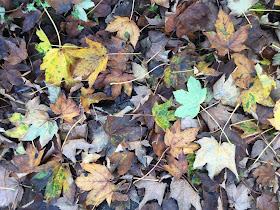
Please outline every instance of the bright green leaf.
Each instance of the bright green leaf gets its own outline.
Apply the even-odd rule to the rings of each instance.
[[[173,100],[171,97],[166,103],[159,105],[158,106],[157,102],[156,102],[152,110],[153,115],[155,116],[155,120],[158,125],[159,125],[165,132],[166,128],[171,128],[171,123],[170,125],[169,121],[174,121],[177,119],[174,114],[175,111],[174,110],[168,111],[168,109],[172,104]]]
[[[199,81],[192,77],[191,76],[187,83],[188,91],[183,90],[179,90],[172,93],[174,94],[176,100],[183,105],[176,109],[175,116],[183,118],[189,115],[192,119],[193,118],[199,113],[200,109],[200,104],[203,103],[206,98],[207,90],[206,88],[201,89],[201,85]]]

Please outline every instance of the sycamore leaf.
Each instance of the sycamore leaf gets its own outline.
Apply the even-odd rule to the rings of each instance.
[[[155,121],[165,132],[166,128],[171,128],[171,123],[170,125],[169,121],[173,121],[177,119],[174,114],[175,111],[174,110],[168,111],[168,108],[172,105],[173,99],[171,98],[165,103],[160,105],[156,102],[153,108],[152,107],[152,112],[155,117]]]
[[[40,136],[39,140],[42,148],[43,147],[53,138],[53,137],[58,131],[58,127],[56,122],[55,121],[39,120],[38,121],[34,121],[28,130],[28,131],[25,135],[21,140],[24,141],[31,141]]]
[[[116,165],[118,170],[118,174],[121,175],[127,174],[125,173],[129,170],[130,170],[131,167],[133,162],[135,162],[135,153],[124,150],[125,151],[118,152],[114,152],[113,155],[109,156],[110,162],[112,165]]]
[[[42,157],[44,153],[44,149],[39,152],[38,151],[32,144],[29,144],[26,150],[26,154],[24,155],[13,156],[13,160],[15,163],[19,168],[18,174],[19,173],[26,173],[28,174],[33,172],[35,166],[36,168],[40,163]]]
[[[253,79],[252,72],[254,68],[254,62],[248,59],[245,55],[237,53],[235,53],[230,56],[234,59],[235,64],[237,65],[237,69],[231,74],[233,78],[234,79],[236,80],[234,84],[240,87],[241,88],[248,88]]]
[[[230,10],[232,11],[231,14],[240,16],[241,15],[245,13],[247,13],[248,9],[255,5],[258,1],[259,0],[228,0],[228,5],[227,5]]]
[[[93,2],[90,0],[85,0],[77,4],[74,4],[76,5],[72,8],[74,8],[74,10],[71,14],[77,19],[79,19],[83,21],[87,22],[88,18],[87,17],[87,13],[86,15],[85,9],[89,9],[94,6],[95,6],[94,2]]]
[[[215,175],[218,175],[224,168],[228,168],[229,169],[238,177],[238,175],[235,162],[235,145],[224,142],[221,144],[218,143],[214,137],[208,138],[210,137],[205,137],[201,139],[196,142],[201,145],[201,148],[197,151],[195,161],[193,165],[193,168],[197,168],[201,169],[205,164],[207,164],[206,168],[208,172],[209,177],[213,179]]]
[[[86,48],[74,50],[69,50],[68,52],[70,55],[79,59],[75,65],[74,70],[73,76],[76,77],[83,76],[81,77],[87,78],[89,82],[89,86],[91,87],[95,81],[97,77],[100,72],[105,70],[107,65],[108,57],[106,54],[107,52],[105,47],[101,44],[97,42],[92,41],[86,38],[86,41],[90,48]]]
[[[280,53],[278,53],[274,55],[273,58],[273,65],[280,65]],[[280,0],[279,1],[280,3]],[[280,6],[280,5],[279,4],[279,6]]]
[[[59,98],[57,100],[55,104],[50,104],[50,106],[53,112],[58,115],[61,114],[59,117],[69,123],[74,123],[73,117],[74,117],[78,116],[80,112],[79,108],[76,103],[73,99],[66,99],[66,98],[65,94],[61,94]]]
[[[200,108],[200,104],[205,100],[207,92],[207,89],[205,88],[202,89],[199,81],[192,77],[190,77],[188,83],[187,82],[188,92],[184,90],[180,90],[173,92],[175,99],[184,106],[180,106],[175,112],[175,116],[183,118],[189,116],[193,119],[199,112]]]
[[[188,172],[189,167],[187,159],[183,152],[181,151],[178,156],[178,160],[177,160],[173,157],[168,155],[166,159],[167,159],[167,161],[168,165],[163,165],[163,168],[169,172],[174,178],[176,180],[180,178],[183,174]]]
[[[50,44],[49,40],[43,30],[38,30],[37,29],[36,34],[42,42],[38,44],[36,44],[35,48],[39,53],[43,53],[46,54],[49,50],[53,49],[51,47],[51,42]]]
[[[202,210],[200,202],[200,197],[198,194],[186,180],[182,179],[177,180],[173,179],[170,185],[170,189],[171,197],[177,200],[179,209],[182,210],[187,210],[191,209],[192,205],[197,210]]]
[[[90,173],[84,173],[78,177],[75,181],[76,185],[80,188],[85,191],[91,191],[87,194],[86,201],[86,205],[90,205],[97,206],[101,203],[106,199],[108,204],[110,205],[112,198],[113,192],[115,188],[113,184],[110,180],[112,176],[108,169],[104,166],[99,164],[86,164],[82,163],[81,166],[82,166],[84,170],[88,171]]]
[[[274,118],[270,119],[267,120],[272,124],[270,125],[272,125],[276,128],[274,129],[280,130],[280,100],[278,100],[275,105],[273,112],[274,112]]]
[[[272,79],[274,78],[267,76],[264,72],[263,74],[263,70],[260,64],[256,64],[255,67],[255,69],[259,78],[260,81],[263,87],[264,88],[268,90],[270,93],[271,89],[272,91],[275,85],[276,87],[276,82]]]
[[[251,206],[253,202],[253,199],[250,194],[250,189],[247,188],[247,186],[241,183],[236,187],[235,183],[233,183],[231,184],[226,186],[225,190],[226,190],[228,198],[229,205],[230,209],[237,209],[241,210],[250,209]]]
[[[250,87],[250,89],[242,91],[237,101],[237,103],[242,103],[244,111],[250,113],[255,112],[256,114],[257,107],[257,103],[261,104],[262,105],[272,107],[274,106],[274,102],[270,96],[269,97],[270,92],[262,86],[262,84],[258,78],[254,78],[254,83],[252,87]]]
[[[69,49],[69,47],[75,47],[74,45],[66,44],[60,49],[56,48],[49,50],[46,54],[43,59],[43,63],[40,65],[41,70],[45,70],[45,81],[53,84],[57,86],[60,86],[60,82],[64,79],[66,84],[70,84],[73,80],[72,76],[69,69],[71,64],[73,64],[73,63],[75,59],[68,53]]]
[[[16,127],[13,128],[6,131],[6,134],[11,137],[13,138],[17,138],[19,139],[23,138],[26,133],[27,133],[29,126],[28,124],[22,122],[24,118],[24,116],[22,114],[18,113],[13,113],[13,114],[9,119],[9,120],[12,124],[16,126]]]
[[[181,132],[180,127],[180,120],[177,120],[172,127],[171,130],[167,129],[165,134],[164,141],[166,145],[170,147],[170,153],[176,158],[178,158],[180,152],[183,150],[184,154],[192,153],[199,148],[198,144],[191,142],[195,140],[197,133],[198,135],[199,128],[193,128],[187,129]]]
[[[106,28],[105,30],[111,32],[117,32],[117,37],[127,41],[129,39],[132,45],[135,47],[138,41],[140,35],[140,31],[138,27],[133,20],[131,20],[127,17],[125,17],[115,16],[116,19],[109,24]]]
[[[18,39],[19,45],[19,47],[17,47],[17,45],[10,41],[6,40],[6,44],[10,55],[7,57],[2,58],[11,64],[14,65],[15,65],[20,63],[28,57],[28,53],[27,52],[25,39]]]
[[[245,132],[241,135],[241,138],[245,138],[249,136],[255,135],[262,132],[258,125],[257,126],[256,122],[252,121],[244,121],[244,122],[236,124],[237,125],[233,125],[233,126],[238,128],[242,130],[243,131]]]
[[[203,75],[213,75],[213,76],[217,74],[218,73],[215,69],[211,68],[208,67],[213,63],[208,63],[204,61],[202,61],[195,65],[195,67],[196,67],[198,71],[197,74],[195,71],[196,76]]]
[[[248,36],[248,29],[250,26],[249,24],[244,26],[241,26],[235,33],[233,24],[228,15],[221,9],[220,10],[218,14],[218,18],[215,25],[217,33],[212,31],[210,32],[203,32],[204,35],[206,35],[212,44],[211,48],[216,48],[218,52],[218,54],[223,56],[229,52],[229,50],[231,50],[237,52],[241,51],[248,48],[242,43],[245,42]]]

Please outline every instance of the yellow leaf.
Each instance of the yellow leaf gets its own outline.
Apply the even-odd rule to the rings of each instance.
[[[74,57],[80,58],[75,65],[73,75],[75,77],[81,76],[88,79],[90,88],[93,85],[97,77],[100,72],[105,70],[107,65],[108,57],[106,54],[106,48],[101,44],[97,42],[92,41],[86,38],[86,41],[89,46],[89,48],[85,48],[81,49],[73,50],[68,51],[69,54]]]
[[[213,63],[208,63],[204,61],[202,61],[200,62],[194,66],[198,69],[198,73],[194,73],[198,76],[201,75],[212,75],[212,76],[217,74],[218,73],[215,69],[211,68],[208,67]]]
[[[116,20],[112,21],[106,28],[105,30],[111,32],[117,32],[117,37],[127,41],[129,39],[132,45],[135,47],[139,38],[140,34],[140,31],[138,27],[135,23],[135,22],[131,20],[127,17],[123,17],[115,16]]]
[[[276,128],[274,129],[280,130],[280,101],[279,99],[276,103],[273,112],[274,110],[274,118],[270,119],[268,119],[271,124]]]
[[[38,52],[46,54],[50,49],[51,51],[51,44],[48,39],[46,35],[43,30],[38,30],[37,29],[36,34],[42,42],[36,45],[35,48]]]
[[[45,81],[56,85],[59,86],[61,81],[64,79],[66,84],[70,84],[73,80],[72,76],[69,69],[70,69],[70,65],[73,64],[74,60],[75,60],[68,52],[69,47],[76,47],[75,45],[67,44],[65,44],[62,49],[55,48],[48,51],[44,58],[43,57],[43,62],[40,66],[41,70],[46,70],[45,73]]]
[[[257,74],[262,85],[265,90],[265,94],[268,96],[269,95],[271,90],[275,88],[273,87],[276,86],[276,82],[274,81],[272,77],[267,76],[263,71],[262,66],[261,68],[260,64],[256,64],[255,67],[255,71],[256,69]]]

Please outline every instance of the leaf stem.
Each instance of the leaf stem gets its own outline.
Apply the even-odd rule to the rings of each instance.
[[[44,7],[41,0],[40,1],[40,2],[45,11],[53,25],[58,37],[59,47],[60,49],[62,47],[61,42],[61,41],[60,37],[59,32],[54,22],[46,8]]]
[[[280,47],[279,47],[274,44],[273,44],[270,46],[277,48],[279,51],[280,49]]]
[[[135,0],[133,0],[132,5],[132,6],[130,17],[130,21],[132,18],[134,10]]]
[[[87,15],[92,12],[92,11],[96,9],[97,5],[98,7],[99,5],[100,4],[104,1],[103,0],[99,1],[96,5],[96,6],[93,7],[86,15]]]
[[[253,11],[262,12],[280,12],[280,10],[266,9],[249,9],[249,11]]]

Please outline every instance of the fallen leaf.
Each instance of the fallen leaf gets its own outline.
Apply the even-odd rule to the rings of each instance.
[[[17,45],[12,42],[7,40],[6,39],[7,48],[8,46],[8,51],[10,55],[8,57],[2,58],[7,61],[11,64],[15,65],[20,63],[28,57],[27,51],[26,48],[26,43],[24,39],[19,39],[19,47],[15,46]]]
[[[61,1],[51,0],[47,0],[48,3],[55,9],[58,14],[60,14],[65,13],[71,9],[72,3],[73,1],[77,1],[75,0],[65,0]]]
[[[228,0],[228,4],[227,5],[230,10],[231,10],[231,14],[234,15],[239,15],[237,16],[243,15],[243,14],[248,12],[248,9],[255,5],[258,1],[259,0]]]
[[[182,175],[188,172],[189,167],[187,159],[183,152],[180,152],[178,156],[178,160],[177,160],[173,157],[168,155],[166,159],[167,159],[167,161],[168,165],[163,165],[163,168],[169,172],[174,178],[176,180],[180,178],[181,178]]]
[[[276,128],[274,129],[280,130],[280,100],[278,100],[275,105],[274,110],[273,108],[274,118],[270,119],[267,120],[272,124],[270,125],[272,125]]]
[[[273,78],[268,76],[264,73],[262,68],[260,64],[256,64],[255,67],[255,69],[259,78],[260,81],[264,89],[270,92],[272,90],[273,90],[276,85],[276,83],[273,79]]]
[[[38,36],[41,41],[40,43],[35,45],[35,49],[40,53],[44,53],[44,55],[50,50],[52,49],[51,44],[49,41],[49,40],[43,30],[38,30],[37,28],[36,33],[37,37]]]
[[[135,47],[138,41],[140,35],[140,31],[138,27],[133,20],[131,20],[127,17],[125,17],[115,16],[115,20],[111,22],[110,23],[106,28],[105,30],[111,32],[118,32],[117,35],[117,37],[127,41],[129,39],[132,45]]]
[[[135,154],[140,162],[145,166],[146,166],[147,162],[146,152],[146,148],[143,146],[149,147],[151,146],[147,140],[143,140],[141,141],[135,141],[129,142],[128,147],[129,150],[135,150]]]
[[[72,119],[80,114],[80,112],[79,108],[76,103],[73,99],[66,99],[66,98],[65,94],[61,94],[59,98],[57,100],[55,104],[50,104],[50,106],[52,110],[55,114],[60,115],[59,117],[69,123],[74,123],[74,119]]]
[[[81,166],[82,166],[84,170],[88,171],[90,173],[84,173],[78,177],[75,181],[76,185],[80,188],[85,191],[90,191],[87,196],[86,199],[86,205],[90,205],[97,206],[101,203],[106,199],[108,204],[109,205],[110,205],[113,193],[113,192],[115,188],[110,179],[112,179],[112,176],[108,169],[104,166],[99,164],[86,164],[82,163]]]
[[[237,186],[233,183],[229,185],[225,187],[225,189],[227,193],[229,203],[231,208],[240,209],[247,209],[251,207],[253,201],[250,195],[249,196],[250,191],[244,184],[240,184],[236,187]]]
[[[275,210],[279,210],[279,205],[276,197],[275,194],[271,194],[264,192],[262,192],[262,195],[258,197],[257,198],[257,208],[259,208],[261,210],[268,210],[266,209]],[[280,2],[279,0],[279,4],[280,6]]]
[[[14,138],[19,138],[19,139],[23,138],[26,133],[27,133],[29,126],[28,124],[22,122],[24,118],[24,116],[22,114],[18,113],[13,113],[13,114],[9,119],[9,120],[12,124],[16,126],[16,127],[10,129],[6,131],[6,135],[7,135]]]
[[[237,69],[231,74],[233,78],[234,79],[236,80],[234,84],[240,87],[241,88],[247,89],[249,86],[253,79],[252,72],[254,69],[254,62],[248,59],[245,55],[237,53],[235,53],[230,56],[234,59],[235,64],[237,65]]]
[[[166,128],[166,133],[164,139],[165,144],[170,147],[170,153],[174,156],[172,157],[178,158],[180,153],[182,149],[184,153],[185,154],[192,153],[200,147],[197,144],[192,142],[196,139],[196,135],[198,134],[199,128],[193,128],[187,129],[183,131],[180,130],[180,120],[177,120],[172,127],[171,130],[167,129]]]
[[[29,144],[26,150],[26,154],[24,155],[13,156],[13,160],[15,163],[19,168],[18,174],[19,173],[24,173],[28,174],[33,172],[34,168],[38,166],[40,164],[41,160],[42,157],[44,153],[44,149],[40,151],[38,151],[36,147],[35,147],[31,144]]]
[[[16,86],[20,86],[24,85],[24,84],[21,73],[20,72],[18,68],[20,68],[20,66],[16,65],[8,65],[8,63],[6,63],[3,65],[3,69],[0,70],[0,76],[1,86],[8,92],[10,92],[13,87]],[[19,65],[21,65],[20,63]]]
[[[132,152],[130,152],[126,150],[124,151],[122,151],[113,153],[113,155],[109,156],[109,157],[111,164],[116,165],[118,170],[118,174],[120,175],[124,175],[131,168],[132,164],[135,160],[135,154]]]
[[[75,157],[77,148],[78,149],[88,149],[96,146],[90,144],[83,139],[76,139],[74,140],[68,140],[65,144],[62,149],[62,153],[74,163],[76,163],[76,159]]]
[[[256,123],[257,122],[251,121],[244,121],[244,122],[236,124],[237,125],[233,125],[233,126],[238,128],[242,130],[243,131],[245,132],[241,135],[241,138],[244,138],[255,135],[262,132],[262,131]]]
[[[230,169],[238,178],[238,175],[235,162],[235,145],[224,142],[222,144],[218,144],[218,143],[214,137],[208,138],[209,137],[205,137],[195,142],[201,145],[201,148],[197,151],[195,161],[193,165],[194,169],[198,168],[202,168],[205,164],[207,164],[206,168],[209,174],[209,177],[213,179],[214,176],[219,174],[222,170],[223,168],[227,168]]]
[[[97,42],[92,41],[87,38],[86,37],[86,42],[89,46],[89,48],[86,48],[74,50],[69,50],[67,51],[70,55],[79,59],[74,65],[74,69],[73,76],[76,77],[82,76],[83,78],[87,78],[89,82],[89,86],[91,87],[95,81],[97,77],[100,72],[105,70],[107,65],[108,57],[106,49],[103,45]]]
[[[236,87],[237,86],[233,84],[234,82],[234,81],[231,75],[229,77],[226,81],[225,78],[225,74],[223,74],[221,78],[214,84],[213,88],[214,98],[217,100],[221,100],[221,103],[224,105],[228,105],[234,107],[236,106],[238,97],[239,97],[241,91],[240,88]]]
[[[132,117],[128,116],[120,117],[108,116],[106,121],[104,125],[104,129],[106,133],[110,138],[111,142],[115,145],[117,145],[123,141],[124,140],[128,140],[130,141],[135,140],[139,140],[144,133],[146,132],[146,128],[144,127],[134,127],[135,123],[135,121],[129,119]]]
[[[200,199],[199,195],[198,195],[187,181],[183,179],[175,180],[173,177],[173,179],[170,186],[171,196],[172,198],[176,199],[179,207],[179,209],[183,209],[187,210],[191,209],[191,206],[194,206],[196,210],[202,210],[201,204],[200,203]]]
[[[212,31],[210,32],[203,32],[204,36],[205,34],[212,44],[211,48],[216,48],[218,52],[218,54],[223,56],[229,52],[229,50],[231,50],[235,52],[239,52],[247,48],[246,46],[242,44],[242,43],[246,41],[248,34],[248,29],[250,26],[249,24],[244,26],[241,26],[235,33],[233,24],[228,15],[220,8],[219,15],[218,13],[218,18],[215,25],[217,32],[217,33]]]
[[[149,88],[146,87],[148,86],[136,86],[138,87],[134,87],[134,91],[138,94],[136,96],[132,96],[130,100],[130,102],[136,107],[136,111],[138,109],[140,105],[142,105],[148,100],[149,96],[152,92]]]
[[[85,10],[90,9],[90,8],[95,6],[94,2],[93,2],[90,0],[82,0],[84,1],[75,4],[73,8],[74,8],[74,11],[72,11],[72,15],[77,19],[79,19],[86,22],[87,20],[88,22],[87,13],[85,11]]]
[[[169,0],[151,0],[151,3],[152,5],[156,3],[158,5],[162,6],[166,8],[169,8]]]
[[[258,103],[265,106],[273,107],[275,104],[271,97],[269,96],[270,92],[267,89],[263,88],[263,87],[259,79],[257,78],[254,79],[254,84],[247,90],[243,90],[239,96],[237,102],[238,103],[242,103],[244,111],[250,113],[254,112],[255,113],[256,113],[257,107],[257,103]]]
[[[263,166],[258,167],[254,172],[253,174],[256,179],[257,177],[257,183],[262,185],[262,187],[268,186],[269,187],[273,187],[273,192],[276,193],[279,187],[278,183],[278,179],[276,175],[275,171],[270,163],[268,163]]]
[[[121,93],[122,88],[124,89],[124,93],[128,95],[129,96],[131,96],[133,86],[132,82],[127,82],[129,81],[135,79],[133,75],[125,73],[118,69],[112,69],[109,74],[108,74],[104,80],[104,82],[106,85],[110,85],[110,83],[121,82],[125,82],[127,83],[121,84],[112,84],[112,96],[113,98],[117,98]]]
[[[152,107],[152,112],[155,117],[155,120],[158,125],[165,131],[168,127],[170,130],[171,126],[171,125],[169,121],[174,121],[178,118],[174,116],[175,111],[174,110],[168,111],[168,108],[172,105],[173,101],[173,100],[171,97],[166,103],[158,105],[158,104],[156,101],[153,108]]]
[[[140,78],[136,80],[140,82],[146,81],[144,80],[148,78],[149,78],[149,74],[147,74],[148,72],[147,67],[146,67],[143,65],[138,64],[134,62],[132,64],[132,68],[133,74],[135,78]],[[147,76],[144,76],[145,75]]]
[[[195,67],[196,67],[198,71],[197,74],[195,71],[196,76],[204,75],[208,75],[207,76],[209,75],[214,76],[219,73],[215,70],[216,69],[210,68],[208,67],[213,63],[208,63],[204,61],[202,61],[195,65]]]
[[[23,194],[24,191],[18,180],[14,177],[9,177],[9,173],[10,174],[1,164],[0,167],[0,207],[6,207],[11,204],[14,209],[16,209],[17,206],[20,201],[21,201]]]
[[[149,180],[154,180],[155,178],[151,176],[147,176],[148,180],[145,180],[145,179],[135,183],[135,186],[138,188],[145,188],[145,193],[144,197],[140,203],[139,204],[138,208],[141,209],[148,201],[156,199],[157,200],[159,205],[161,205],[163,200],[163,198],[167,184],[165,183],[160,183],[156,181],[151,181]]]
[[[205,88],[202,89],[199,81],[192,77],[190,77],[187,84],[188,90],[188,92],[184,90],[178,90],[174,92],[173,93],[175,98],[177,102],[178,102],[184,105],[180,106],[175,112],[175,116],[183,118],[189,115],[192,119],[193,118],[199,113],[200,109],[200,104],[205,100],[207,92],[207,89]]]

